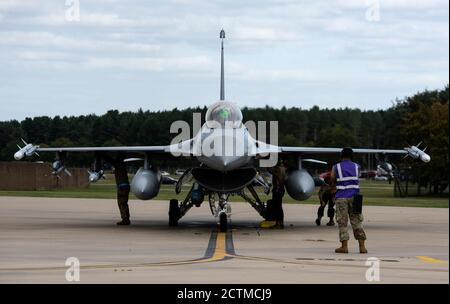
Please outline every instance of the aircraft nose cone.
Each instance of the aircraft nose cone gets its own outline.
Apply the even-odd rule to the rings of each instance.
[[[237,164],[239,159],[238,157],[228,156],[219,156],[221,157],[217,157],[216,161],[217,165],[217,169],[221,170],[222,171],[230,171],[236,169]]]
[[[230,161],[228,158],[229,157],[218,157],[218,163],[222,170],[226,170],[229,167]]]

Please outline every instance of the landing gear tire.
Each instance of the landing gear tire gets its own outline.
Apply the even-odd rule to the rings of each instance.
[[[174,227],[178,226],[178,221],[180,217],[180,212],[179,203],[177,199],[172,199],[171,201],[170,199],[169,212],[169,225],[170,227]]]
[[[227,232],[228,227],[228,223],[227,214],[225,213],[221,213],[220,216],[219,228],[220,232]]]

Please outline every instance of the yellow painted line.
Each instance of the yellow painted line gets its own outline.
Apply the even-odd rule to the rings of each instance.
[[[211,262],[220,261],[224,259],[228,256],[229,256],[226,252],[226,233],[220,232],[217,235],[216,241],[216,245],[215,247],[213,256],[211,258],[199,260],[197,263]]]
[[[441,260],[437,259],[427,256],[417,256],[415,257],[426,262],[434,263],[439,264],[448,264],[448,261]]]
[[[228,257],[234,257],[226,253],[226,233],[219,232],[217,235],[213,256],[209,258],[204,258],[193,260],[174,261],[149,263],[129,264],[117,264],[95,265],[88,265],[79,267],[82,269],[95,269],[118,268],[127,268],[150,267],[171,266],[188,265],[221,261]],[[48,271],[67,270],[67,267],[61,267],[57,266],[53,267],[35,267],[13,268],[0,268],[0,272],[7,271]]]
[[[209,258],[187,261],[180,261],[160,263],[143,264],[143,265],[152,266],[163,266],[180,265],[195,264],[213,262],[224,260],[227,257],[232,257],[232,256],[226,253],[226,233],[220,232],[218,232],[216,240],[216,244],[213,256]]]
[[[217,235],[216,244],[213,256],[209,258],[190,261],[185,261],[169,263],[165,263],[164,265],[176,265],[191,264],[195,264],[213,262],[221,261],[223,260],[227,257],[232,257],[232,256],[226,253],[226,233],[220,232]]]
[[[216,245],[215,251],[213,256],[211,259],[215,260],[219,260],[225,258],[226,254],[226,233],[220,232],[219,232],[217,236]]]

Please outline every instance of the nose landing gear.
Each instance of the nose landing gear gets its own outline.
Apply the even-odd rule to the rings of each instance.
[[[214,217],[218,218],[219,230],[221,232],[226,232],[228,229],[228,220],[231,215],[231,206],[228,201],[229,195],[227,194],[221,194],[213,193],[209,195],[209,201],[211,212]]]
[[[220,214],[219,219],[219,228],[220,232],[227,232],[228,228],[228,218],[226,213],[224,212]]]
[[[211,212],[218,222],[220,232],[227,232],[229,225],[229,220],[231,216],[231,206],[229,202],[229,198],[230,194],[209,193],[209,203]],[[169,211],[168,213],[169,217],[169,226],[173,227],[178,226],[178,221],[194,206],[200,206],[203,199],[203,195],[198,199],[193,200],[193,191],[198,188],[195,183],[183,202],[180,202],[176,199],[170,200]]]

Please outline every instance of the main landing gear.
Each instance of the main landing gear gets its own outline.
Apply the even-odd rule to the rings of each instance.
[[[184,201],[180,203],[177,199],[170,200],[169,211],[169,226],[173,227],[178,225],[178,221],[194,206],[199,207],[203,201],[203,190],[195,182],[191,189],[187,195]],[[228,231],[231,214],[231,206],[229,202],[230,193],[224,193],[208,192],[208,197],[210,209],[212,214],[217,220],[220,232],[224,232]],[[260,199],[257,193],[251,185],[247,186],[247,188],[251,196],[247,195],[244,190],[234,193],[240,196],[252,206],[263,218],[267,218],[267,206]],[[200,195],[197,191],[201,191]]]
[[[178,226],[178,221],[180,218],[180,212],[179,203],[177,199],[172,199],[170,200],[169,211],[169,226],[173,227]]]
[[[169,226],[173,227],[178,226],[178,222],[193,206],[200,207],[204,199],[204,195],[203,190],[197,183],[194,183],[186,197],[184,201],[180,203],[177,199],[170,200],[169,211]]]

